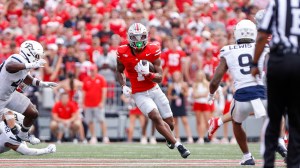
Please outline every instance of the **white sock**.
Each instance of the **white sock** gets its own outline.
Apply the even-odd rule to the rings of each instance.
[[[221,118],[219,118],[218,121],[218,126],[224,125],[223,124],[223,122]]]
[[[180,142],[176,141],[175,145],[176,149],[179,145],[182,145]]]
[[[283,138],[281,136],[278,140],[278,143],[283,147],[286,149],[285,143]]]
[[[20,130],[18,134],[20,135],[24,135],[29,133],[27,132],[23,132],[22,130],[21,131]]]
[[[244,154],[244,158],[248,158],[247,159],[249,158],[250,159],[252,155],[251,155],[250,151],[249,153]]]

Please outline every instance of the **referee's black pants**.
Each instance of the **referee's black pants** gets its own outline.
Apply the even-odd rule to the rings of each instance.
[[[289,136],[288,153],[287,164],[288,168],[299,168],[300,164],[300,55],[288,54],[290,55],[283,55],[271,53],[270,58],[268,63],[267,82],[268,105],[268,109],[269,123],[266,129],[265,140],[264,167],[274,167],[275,155],[275,151],[277,147],[278,143],[278,139],[280,135],[281,120],[286,108],[289,119]]]

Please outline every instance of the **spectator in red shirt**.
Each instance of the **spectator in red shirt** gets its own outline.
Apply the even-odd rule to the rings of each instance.
[[[186,56],[185,54],[180,47],[177,39],[170,39],[168,42],[168,50],[163,53],[166,56],[163,56],[165,65],[165,67],[164,71],[167,71],[166,75],[166,79],[171,81],[172,75],[175,71],[179,71],[183,72],[184,60],[184,59]]]
[[[106,81],[103,76],[99,75],[98,73],[97,66],[95,65],[91,65],[90,70],[90,76],[86,77],[86,78],[83,83],[83,101],[85,113],[85,119],[88,124],[91,135],[91,138],[90,143],[93,144],[97,143],[97,139],[94,127],[94,119],[96,119],[100,124],[102,131],[103,142],[105,143],[109,143],[109,139],[107,136],[107,130],[105,120],[105,109],[107,90]]]
[[[213,56],[213,49],[214,51],[213,47],[209,47],[211,48],[207,48],[204,53],[203,58],[203,68],[202,68],[204,72],[208,78],[209,79],[211,79],[212,75],[213,75],[216,68],[219,62],[219,59]]]
[[[53,8],[49,8],[47,12],[47,16],[45,16],[42,20],[42,26],[41,24],[42,30],[44,30],[46,26],[51,26],[49,27],[57,28],[62,25],[63,21],[61,17],[55,14],[55,9]]]
[[[78,109],[74,103],[69,100],[69,97],[67,93],[61,93],[60,97],[60,101],[57,102],[54,106],[52,110],[52,120],[50,124],[50,128],[52,133],[56,136],[58,144],[59,143],[60,143],[62,139],[64,132],[64,131],[69,129],[73,135],[79,134],[79,130],[82,125],[81,121],[78,114]]]
[[[6,15],[9,20],[11,17],[16,18],[20,17],[22,14],[22,10],[21,5],[23,4],[19,2],[21,1],[15,0],[9,0],[7,7],[7,15]]]
[[[0,31],[2,31],[9,26],[9,22],[7,20],[5,16],[5,13],[4,8],[2,4],[0,4]]]
[[[103,51],[103,49],[100,45],[100,39],[97,37],[93,37],[92,40],[92,45],[87,51],[87,52],[89,56],[89,59],[93,64],[95,60],[98,56],[102,55]]]
[[[102,31],[102,24],[99,22],[101,21],[100,18],[101,18],[99,14],[94,14],[91,19],[91,22],[86,25],[87,30],[91,32],[92,35],[97,35],[97,34],[101,29]]]

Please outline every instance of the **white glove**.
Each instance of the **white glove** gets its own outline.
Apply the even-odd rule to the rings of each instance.
[[[208,99],[208,103],[210,106],[213,102],[215,98],[214,99],[214,94],[210,94],[209,92]]]
[[[130,96],[132,92],[131,88],[127,87],[129,86],[124,85],[122,88],[123,94],[127,97],[129,97]]]
[[[42,87],[52,87],[50,88],[58,86],[58,84],[54,82],[48,82],[40,81],[39,86]]]
[[[27,69],[33,69],[37,68],[44,67],[45,63],[46,65],[46,60],[42,59],[40,59],[36,61],[31,63],[25,63],[26,70]]]
[[[47,153],[55,153],[56,151],[56,145],[54,144],[50,144],[46,147]]]
[[[140,60],[137,66],[137,72],[144,75],[148,75],[150,73],[149,70],[149,63],[147,60],[146,63],[147,64],[143,65],[143,60]]]

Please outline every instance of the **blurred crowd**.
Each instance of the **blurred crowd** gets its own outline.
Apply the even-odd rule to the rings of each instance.
[[[197,143],[204,143],[204,137],[208,127],[207,121],[212,116],[228,112],[233,91],[231,77],[226,74],[223,80],[223,88],[219,93],[219,100],[213,105],[207,105],[208,85],[218,63],[219,50],[225,45],[235,43],[233,36],[233,30],[236,23],[243,19],[249,19],[255,22],[254,16],[259,9],[264,8],[268,1],[246,0],[23,0],[0,0],[0,63],[12,54],[17,53],[20,45],[24,40],[37,40],[44,46],[46,59],[48,63],[43,69],[36,70],[33,74],[45,81],[59,82],[59,87],[54,90],[56,97],[52,115],[51,130],[59,142],[62,137],[62,132],[66,126],[79,135],[81,141],[85,141],[84,122],[87,126],[91,134],[91,143],[97,142],[94,126],[94,118],[100,122],[102,132],[103,142],[109,142],[106,131],[104,111],[106,105],[113,105],[115,97],[124,101],[123,105],[130,104],[129,110],[136,110],[131,105],[130,100],[121,97],[114,91],[119,87],[115,79],[116,57],[116,50],[119,45],[126,44],[126,30],[133,22],[139,22],[147,26],[149,33],[149,41],[160,43],[163,51],[161,57],[164,71],[162,85],[170,101],[174,114],[176,123],[181,119],[185,129],[184,135],[175,129],[176,138],[186,135],[188,142],[193,142],[190,128],[195,126],[189,124],[187,118],[187,111],[195,111],[196,128],[199,137]],[[137,112],[129,112],[133,116],[130,123],[134,123],[136,118],[142,118],[141,113]],[[83,109],[88,112],[83,120],[77,109]],[[132,137],[132,124],[128,131],[130,140]],[[146,119],[141,119],[141,125],[145,125]],[[229,141],[226,136],[224,142]]]

